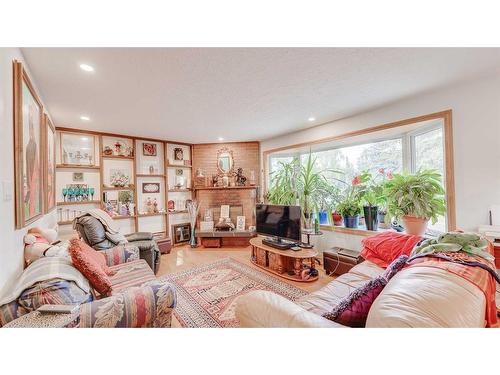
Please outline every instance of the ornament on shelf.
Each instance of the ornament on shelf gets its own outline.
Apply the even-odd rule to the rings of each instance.
[[[105,149],[104,147],[103,153],[105,156],[109,156],[113,155],[113,151],[110,146],[105,146]]]
[[[256,185],[256,175],[254,170],[250,170],[249,183],[252,186]]]
[[[247,179],[247,178],[243,176],[243,170],[242,168],[238,168],[236,176],[236,185],[239,186],[245,186]]]
[[[175,202],[173,200],[169,200],[167,204],[167,208],[169,212],[175,211]]]

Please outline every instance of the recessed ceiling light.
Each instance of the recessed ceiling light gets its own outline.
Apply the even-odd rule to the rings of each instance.
[[[84,121],[90,121],[90,118],[87,116],[80,116],[80,119]]]
[[[224,138],[222,137],[218,137],[219,142],[220,141],[224,141]]]
[[[87,64],[81,64],[79,65],[81,69],[87,72],[94,72],[94,68],[91,66]]]
[[[309,116],[308,121],[311,122],[315,121],[315,117],[310,117]]]

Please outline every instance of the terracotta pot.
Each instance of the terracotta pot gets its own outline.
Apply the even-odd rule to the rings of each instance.
[[[407,215],[402,217],[403,227],[404,227],[407,234],[413,235],[417,235],[421,236],[424,234],[428,224],[428,219],[416,217],[414,216]]]
[[[343,224],[343,218],[341,214],[335,211],[335,212],[332,213],[332,220],[335,226],[342,226]]]

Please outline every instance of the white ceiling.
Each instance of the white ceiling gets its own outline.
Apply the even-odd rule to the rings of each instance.
[[[500,49],[439,48],[217,48],[22,48],[23,53],[43,98],[56,125],[196,143],[216,142],[219,136],[227,141],[261,140],[359,113],[410,96],[475,76],[500,66]],[[95,73],[84,73],[78,66],[82,63],[91,64],[95,69]],[[92,121],[85,122],[79,119],[81,115],[88,115]],[[311,115],[317,119],[312,123],[307,120]]]

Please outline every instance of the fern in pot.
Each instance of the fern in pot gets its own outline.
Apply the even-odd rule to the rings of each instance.
[[[440,216],[444,215],[446,211],[446,205],[444,196],[445,192],[441,182],[441,174],[434,170],[423,170],[413,174],[394,174],[392,179],[387,181],[385,184],[384,192],[387,199],[387,212],[386,221],[393,217],[401,221],[407,233],[414,235],[423,235],[430,219],[434,225]]]

